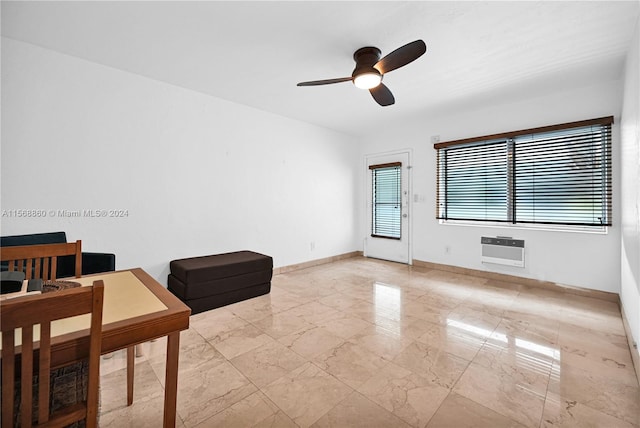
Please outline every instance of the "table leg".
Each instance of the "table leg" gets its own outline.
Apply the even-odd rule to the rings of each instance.
[[[135,356],[135,346],[131,346],[127,348],[127,405],[131,406],[133,402],[133,388],[134,378]]]
[[[167,337],[167,349],[165,383],[164,418],[164,428],[174,428],[176,421],[177,390],[178,368],[179,347],[180,333],[179,331],[171,333]]]

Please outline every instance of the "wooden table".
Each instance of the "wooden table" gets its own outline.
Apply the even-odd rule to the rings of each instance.
[[[149,340],[167,336],[167,348],[165,382],[164,427],[175,427],[176,417],[177,385],[180,331],[188,329],[191,309],[140,268],[92,275],[69,279],[88,286],[97,280],[104,280],[104,296],[102,342],[102,355],[121,349],[126,349]],[[88,348],[88,337],[89,315],[52,323],[52,367],[62,366],[86,358],[83,354]]]

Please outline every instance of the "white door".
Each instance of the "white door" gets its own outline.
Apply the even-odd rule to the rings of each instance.
[[[410,251],[410,211],[409,207],[410,195],[410,152],[399,152],[382,155],[371,155],[366,157],[367,209],[368,228],[365,240],[364,251],[364,256],[411,264]]]

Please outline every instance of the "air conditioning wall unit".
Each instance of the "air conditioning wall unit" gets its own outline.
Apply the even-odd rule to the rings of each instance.
[[[489,263],[520,267],[525,267],[525,241],[508,237],[497,236],[499,237],[481,237],[481,259],[482,263]]]

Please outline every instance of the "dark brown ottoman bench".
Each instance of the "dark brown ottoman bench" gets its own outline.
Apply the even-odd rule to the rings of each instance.
[[[272,257],[250,251],[239,251],[230,253],[174,260],[170,262],[170,273],[168,277],[168,289],[192,309],[192,315],[198,313],[254,297],[269,293],[270,289],[273,267]]]

